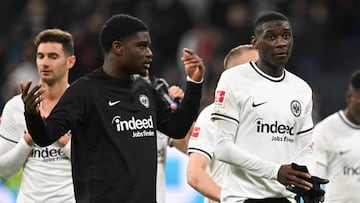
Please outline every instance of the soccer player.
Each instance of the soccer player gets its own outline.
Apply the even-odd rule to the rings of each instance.
[[[324,119],[315,126],[313,138],[313,147],[316,160],[316,167],[315,174],[329,179],[330,181],[325,188],[325,203],[334,202],[360,202],[360,196],[358,192],[360,189],[360,181],[359,177],[360,165],[360,149],[358,145],[360,141],[360,71],[358,70],[353,73],[350,80],[348,90],[346,94],[346,101],[347,105],[345,109],[334,113]]]
[[[28,128],[35,142],[41,146],[45,146],[57,139],[69,129],[72,129],[72,163],[75,198],[77,202],[121,202],[128,203],[133,202],[156,203],[156,168],[157,164],[156,135],[156,129],[173,138],[183,138],[192,124],[199,110],[203,79],[205,68],[201,58],[188,48],[183,50],[183,60],[187,77],[187,84],[184,98],[176,110],[171,110],[152,86],[141,77],[133,78],[134,73],[145,77],[152,59],[151,40],[147,25],[141,20],[133,16],[122,14],[115,14],[107,20],[100,31],[100,44],[104,53],[104,62],[102,66],[94,71],[80,78],[70,85],[47,119],[43,121],[38,112],[38,105],[41,101],[42,87],[36,86],[30,90],[31,83],[21,83],[22,96],[25,107],[25,116]]]
[[[2,122],[0,126],[0,178],[6,180],[16,173],[23,166],[23,172],[17,202],[21,203],[34,202],[75,202],[71,169],[70,150],[70,137],[67,133],[70,128],[63,132],[46,147],[41,147],[35,144],[26,127],[24,115],[24,105],[20,95],[16,95],[6,103],[2,116]],[[38,107],[41,117],[46,118],[54,107],[69,85],[68,80],[69,70],[74,66],[76,59],[74,55],[74,47],[71,33],[58,29],[48,29],[39,33],[35,38],[36,54],[36,63],[40,79],[40,83],[44,89],[42,96],[42,100]]]
[[[292,27],[287,17],[277,12],[267,12],[260,16],[255,23],[254,34],[251,39],[252,45],[259,50],[259,59],[255,62],[247,63],[224,71],[221,76],[216,88],[214,109],[212,116],[216,126],[215,147],[215,157],[230,165],[224,176],[221,193],[221,202],[265,202],[270,203],[295,202],[294,198],[295,194],[287,190],[285,186],[296,187],[308,192],[313,186],[312,182],[304,180],[312,178],[309,173],[299,171],[292,169],[291,162],[307,166],[308,170],[312,173],[315,165],[311,147],[311,140],[313,125],[311,114],[312,110],[312,90],[305,81],[288,71],[285,67],[291,54],[293,43]]]
[[[220,194],[223,174],[227,167],[224,163],[217,160],[214,156],[213,141],[215,136],[214,123],[210,118],[215,104],[211,104],[204,108],[199,115],[196,121],[192,135],[190,139],[188,148],[189,158],[187,170],[187,180],[190,186],[205,196],[204,203],[211,203],[220,202]],[[258,58],[258,51],[250,44],[245,45],[241,45],[231,49],[224,59],[224,68],[225,70],[238,65],[252,61],[256,61]]]

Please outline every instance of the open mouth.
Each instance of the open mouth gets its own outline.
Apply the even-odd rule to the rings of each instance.
[[[152,59],[148,59],[150,60],[145,61],[144,65],[148,70],[150,68],[150,64],[152,61]]]

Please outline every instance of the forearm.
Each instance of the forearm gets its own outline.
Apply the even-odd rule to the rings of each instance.
[[[13,175],[17,173],[19,169],[23,166],[27,159],[32,149],[32,146],[30,146],[26,143],[24,139],[22,138],[16,145],[16,146],[6,153],[0,156],[0,175],[1,179],[7,180],[9,178]]]
[[[315,160],[313,152],[311,147],[312,139],[312,134],[310,131],[309,133],[300,135],[297,135],[296,144],[296,151],[297,153],[294,162],[300,165],[306,165],[311,175],[312,174],[313,174],[315,170]]]
[[[42,147],[49,145],[55,141],[56,140],[51,140],[49,137],[45,136],[47,134],[44,122],[41,117],[40,114],[32,115],[26,112],[24,114],[28,130],[32,137],[35,143]]]
[[[189,185],[202,194],[208,198],[219,202],[220,200],[220,193],[221,189],[219,185],[207,174],[206,170],[209,163],[209,159],[205,156],[197,152],[192,152],[189,156],[187,171],[187,181]]]
[[[26,123],[29,133],[32,137],[35,143],[41,147],[44,147],[49,145],[55,142],[60,136],[61,135],[65,134],[66,130],[47,129],[47,124],[46,126],[45,122],[40,115],[41,114],[33,115],[29,114],[26,112],[24,113],[25,117]]]
[[[279,169],[281,165],[270,161],[264,160],[251,154],[237,146],[233,141],[233,134],[236,130],[237,126],[233,123],[222,120],[215,120],[216,124],[217,134],[215,141],[215,155],[219,160],[240,168],[245,171],[255,176],[260,177],[271,179],[277,179],[277,174]]]
[[[192,187],[197,191],[205,196],[210,199],[220,202],[220,199],[221,187],[214,182],[211,177],[209,177],[203,170],[199,170],[196,172],[189,171],[187,175],[188,180],[188,184]]]
[[[196,119],[200,106],[201,94],[202,88],[202,84],[198,84],[191,82],[187,82],[187,85],[184,98],[177,108],[175,112],[171,113],[170,118],[169,116],[161,115],[166,112],[160,112],[160,119],[162,119],[161,125],[159,126],[159,130],[170,137],[177,139],[185,137],[188,131],[193,123]]]
[[[194,124],[193,122],[193,124],[188,131],[185,137],[181,139],[171,139],[170,137],[170,146],[172,146],[176,148],[180,151],[186,154],[187,154],[189,140],[191,136]]]

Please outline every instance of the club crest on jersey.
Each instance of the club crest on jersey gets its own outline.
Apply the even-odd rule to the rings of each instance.
[[[295,117],[299,117],[301,113],[301,105],[299,101],[295,100],[293,100],[290,105],[291,111]]]
[[[227,93],[223,90],[218,90],[217,92],[216,90],[215,97],[215,102],[214,102],[216,106],[223,107],[224,105],[225,97],[225,93]]]
[[[141,94],[139,97],[139,100],[142,105],[147,108],[149,108],[149,98],[145,95]]]

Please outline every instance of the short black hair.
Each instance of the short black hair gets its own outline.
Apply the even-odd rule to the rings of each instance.
[[[351,75],[350,85],[350,89],[353,90],[360,90],[360,72],[359,70],[355,72]]]
[[[69,55],[73,55],[74,53],[74,46],[73,39],[72,35],[68,32],[60,29],[55,28],[53,29],[47,29],[42,31],[35,37],[34,44],[37,49],[41,43],[54,42],[59,43],[63,45],[63,49],[65,53]]]
[[[99,41],[100,45],[105,52],[106,53],[108,53],[112,46],[113,41],[122,39],[123,38],[130,35],[135,34],[135,33],[144,31],[148,32],[149,30],[147,26],[143,21],[136,17],[126,14],[116,14],[109,18],[105,23],[101,29],[99,37]]]
[[[256,20],[254,30],[254,34],[258,34],[256,33],[261,30],[261,25],[267,22],[275,20],[281,20],[288,21],[289,23],[289,19],[283,14],[278,12],[272,11],[271,12],[267,12],[263,14]]]

